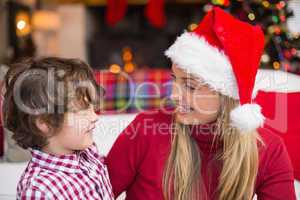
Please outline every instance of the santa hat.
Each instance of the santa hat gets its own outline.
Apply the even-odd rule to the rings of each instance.
[[[186,32],[179,36],[174,43],[165,53],[171,60],[181,68],[188,72],[199,77],[213,89],[225,95],[233,98],[239,100],[240,105],[231,111],[230,116],[232,125],[243,132],[250,132],[263,125],[265,119],[261,112],[261,106],[252,102],[255,95],[253,91],[257,71],[264,48],[264,35],[260,27],[251,25],[247,23],[240,21],[221,9],[216,7],[208,13],[193,32]]]

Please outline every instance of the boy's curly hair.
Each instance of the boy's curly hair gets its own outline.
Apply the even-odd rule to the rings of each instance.
[[[101,100],[104,94],[104,90],[99,86],[94,78],[92,69],[85,63],[78,59],[69,59],[53,57],[36,59],[27,59],[12,65],[7,73],[5,77],[5,82],[3,108],[3,116],[4,126],[8,129],[13,132],[13,138],[19,146],[26,149],[31,148],[42,149],[47,143],[47,136],[40,131],[36,125],[36,120],[39,119],[46,123],[53,133],[60,128],[64,120],[64,114],[67,112],[75,112],[79,110],[88,108],[92,103],[97,110],[100,106]]]

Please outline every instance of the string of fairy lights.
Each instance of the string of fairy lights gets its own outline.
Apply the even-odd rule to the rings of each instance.
[[[264,29],[266,43],[265,51],[261,60],[261,64],[263,68],[272,68],[278,70],[280,69],[294,73],[300,74],[300,32],[290,32],[287,26],[287,19],[293,16],[293,11],[287,4],[291,1],[285,0],[210,0],[204,5],[203,10],[205,12],[209,11],[215,5],[222,7],[242,20],[254,24],[260,25]],[[188,26],[189,30],[195,29],[198,25],[193,23]]]
[[[276,70],[283,70],[300,75],[300,32],[294,32],[290,31],[287,25],[287,20],[293,16],[293,11],[289,6],[290,0],[207,0],[203,6],[203,16],[207,12],[212,9],[213,6],[220,6],[240,19],[253,24],[259,25],[263,28],[265,35],[265,50],[261,60],[261,68],[272,68]],[[130,73],[136,69],[136,65],[133,60],[133,51],[127,47],[122,50],[122,58],[124,65],[124,67],[114,64],[110,66],[110,70],[115,73],[119,72],[124,68],[123,70]],[[190,31],[194,30],[197,26],[198,21],[195,21],[195,23],[191,23],[188,27]]]

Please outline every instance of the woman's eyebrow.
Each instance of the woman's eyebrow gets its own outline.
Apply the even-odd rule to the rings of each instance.
[[[183,79],[185,81],[191,81],[195,82],[200,81],[192,77],[181,77],[181,79]]]
[[[200,81],[195,78],[190,76],[176,77],[174,73],[171,73],[171,77],[174,79],[178,78],[186,82],[193,81],[191,82],[195,82]]]

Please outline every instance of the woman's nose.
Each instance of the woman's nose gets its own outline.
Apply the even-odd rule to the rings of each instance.
[[[182,100],[182,94],[181,89],[178,84],[174,83],[172,85],[172,89],[170,97],[170,99],[174,101],[174,102],[178,102]]]

